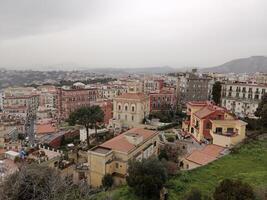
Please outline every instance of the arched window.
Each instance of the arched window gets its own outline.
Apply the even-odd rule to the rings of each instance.
[[[121,110],[121,105],[118,105],[118,110]]]

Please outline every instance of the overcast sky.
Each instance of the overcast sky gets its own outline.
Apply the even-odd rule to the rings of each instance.
[[[0,67],[34,68],[41,65],[74,64],[91,67],[143,67],[162,66],[183,67],[187,66],[206,67],[217,65],[235,58],[246,57],[257,55],[267,55],[267,0],[0,0]]]

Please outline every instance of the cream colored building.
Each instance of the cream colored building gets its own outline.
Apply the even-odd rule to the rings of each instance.
[[[222,98],[221,103],[223,107],[240,117],[244,117],[255,118],[254,114],[257,109],[258,105],[261,100],[263,96],[267,91],[267,85],[262,84],[240,83],[225,83],[222,87]]]
[[[214,105],[208,101],[204,102],[191,102],[187,103],[187,114],[188,116],[187,120],[183,121],[182,127],[183,131],[190,134],[195,140],[199,142],[203,142],[218,145],[224,147],[231,147],[242,141],[246,136],[246,125],[248,124],[236,118],[224,108]]]
[[[149,96],[146,95],[142,93],[126,93],[114,98],[113,103],[113,119],[111,123],[112,123],[113,128],[119,128],[123,127],[132,128],[137,126],[143,122],[143,119],[149,115]]]
[[[88,164],[90,172],[88,183],[93,187],[98,187],[102,185],[102,179],[105,174],[111,174],[114,179],[114,184],[117,185],[124,184],[127,173],[128,161],[132,159],[139,160],[145,159],[150,157],[154,155],[158,155],[158,149],[159,141],[158,132],[153,130],[149,130],[138,128],[134,128],[124,133],[119,135],[104,143],[88,151]]]

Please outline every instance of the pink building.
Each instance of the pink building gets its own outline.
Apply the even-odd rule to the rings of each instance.
[[[70,113],[81,107],[89,106],[91,103],[96,101],[97,97],[97,89],[91,88],[87,89],[83,88],[69,89],[57,88],[57,98],[56,103],[58,111],[59,119],[62,120],[66,119],[69,117]]]
[[[153,92],[149,94],[150,112],[169,109],[171,108],[174,108],[176,104],[175,92],[174,91],[172,88],[162,88],[164,89],[154,92]]]

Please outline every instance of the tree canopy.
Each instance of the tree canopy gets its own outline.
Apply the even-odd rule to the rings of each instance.
[[[260,124],[263,128],[267,128],[267,93],[263,95],[260,103],[259,104],[257,109],[255,113],[255,116],[259,117],[259,120]]]
[[[159,193],[160,191],[163,187],[167,179],[167,174],[166,170],[161,162],[156,158],[151,158],[149,159],[144,159],[141,161],[142,162],[133,160],[129,162],[128,175],[126,179],[127,181],[128,186],[132,188],[136,195],[143,197],[151,198],[155,197],[159,197]]]
[[[250,185],[239,180],[224,179],[216,188],[213,196],[214,198],[214,200],[223,200],[221,199],[228,200],[242,200],[240,199],[249,200],[254,200],[256,199],[252,188]]]
[[[89,129],[90,127],[94,127],[97,134],[97,126],[98,124],[103,122],[104,118],[104,113],[100,107],[98,106],[90,106],[88,107],[82,107],[76,110],[70,114],[68,121],[70,125],[74,125],[76,124],[84,126],[86,130],[87,136],[87,143],[88,147],[90,146]]]
[[[221,100],[221,89],[222,87],[220,82],[218,81],[213,85],[212,92],[212,100],[218,105],[220,104]]]

